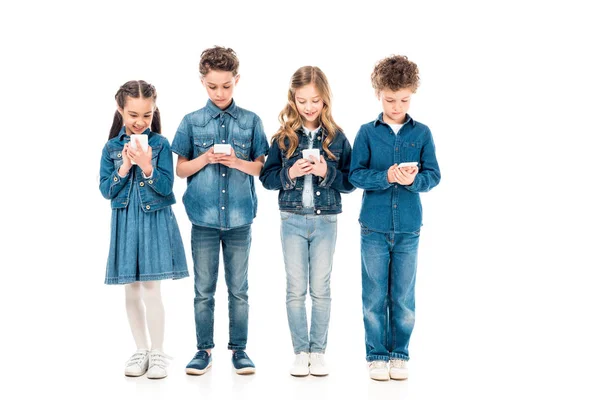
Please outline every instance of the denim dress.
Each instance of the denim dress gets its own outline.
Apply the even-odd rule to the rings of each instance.
[[[167,279],[177,279],[189,276],[183,244],[175,216],[170,205],[160,207],[154,211],[147,211],[152,207],[148,205],[144,206],[140,188],[136,186],[152,183],[152,178],[144,178],[140,167],[134,166],[130,171],[128,178],[132,182],[122,190],[129,193],[126,206],[112,208],[110,249],[106,269],[105,284],[125,284],[137,281],[147,281]],[[171,153],[169,147],[165,145],[164,154],[169,160],[164,161],[168,165]],[[155,169],[155,179],[159,178]],[[108,170],[115,168],[108,165]]]

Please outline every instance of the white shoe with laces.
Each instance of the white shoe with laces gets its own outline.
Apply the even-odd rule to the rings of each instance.
[[[325,376],[329,374],[329,370],[325,362],[325,357],[323,353],[310,353],[309,361],[310,365],[309,366],[310,374],[314,376]]]
[[[390,375],[388,370],[388,366],[386,361],[376,360],[369,363],[369,374],[371,379],[379,381],[386,381],[390,379]]]
[[[306,376],[309,374],[309,354],[305,352],[301,352],[296,354],[294,362],[290,370],[290,375],[299,377]]]
[[[408,378],[408,374],[407,361],[402,359],[391,359],[390,362],[390,371],[389,369],[390,378],[396,380],[404,380]]]
[[[125,375],[132,377],[138,377],[143,375],[148,370],[149,362],[149,351],[145,349],[138,349],[130,358],[127,362],[125,368]]]
[[[161,379],[167,377],[167,372],[168,360],[172,360],[172,357],[169,356],[158,350],[151,350],[149,354],[149,365],[147,374],[147,378],[152,379]]]

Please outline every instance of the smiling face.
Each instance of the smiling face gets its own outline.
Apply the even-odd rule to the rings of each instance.
[[[152,98],[142,98],[144,97],[134,98],[127,95],[125,102],[125,104],[123,108],[118,107],[118,111],[122,116],[127,135],[144,133],[143,132],[151,126],[155,107],[154,102]]]
[[[201,81],[204,86],[211,101],[222,110],[225,110],[231,104],[233,97],[235,85],[239,82],[239,75],[234,76],[232,72],[230,71],[210,70],[207,74],[203,76]]]
[[[323,109],[323,100],[316,88],[314,84],[311,83],[296,89],[294,97],[295,104],[299,114],[302,118],[304,126],[311,130],[317,129],[320,124],[320,120],[319,118]]]
[[[406,118],[406,114],[409,110],[411,98],[413,91],[411,88],[405,88],[394,91],[387,89],[382,90],[377,93],[377,98],[381,101],[383,112],[383,121],[389,124],[403,124]]]

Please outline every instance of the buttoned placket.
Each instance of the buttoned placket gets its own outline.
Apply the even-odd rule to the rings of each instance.
[[[227,227],[228,203],[228,180],[229,168],[222,164],[218,164],[218,168],[220,177],[219,182],[219,218],[221,227]],[[218,134],[216,138],[217,143],[228,143],[226,127],[225,114],[224,112],[220,112],[219,117],[217,121],[218,125]],[[234,151],[233,146],[230,151]]]
[[[400,227],[400,215],[399,198],[400,184],[394,182],[393,186],[392,199],[392,216],[393,214],[392,223],[392,227],[394,232],[396,231],[396,227]],[[389,132],[394,138],[394,157],[393,155],[394,164],[399,164],[401,155],[401,145],[402,141],[401,136],[402,127],[396,135],[392,128],[388,125]]]

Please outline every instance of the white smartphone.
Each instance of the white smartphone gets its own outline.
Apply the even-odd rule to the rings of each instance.
[[[416,167],[418,164],[418,162],[405,162],[398,164],[397,168],[408,167]]]
[[[302,150],[303,159],[308,159],[306,160],[312,161],[310,157],[311,155],[315,157],[317,160],[317,162],[320,162],[320,153],[319,149],[315,149],[306,149]]]
[[[229,144],[215,144],[213,149],[215,154],[223,154],[230,155],[231,153],[231,145]]]
[[[144,134],[133,134],[131,135],[130,136],[130,145],[132,149],[137,150],[137,146],[136,139],[138,140],[141,146],[141,151],[146,152],[148,148],[148,135]],[[132,161],[133,166],[138,164],[134,161]]]

